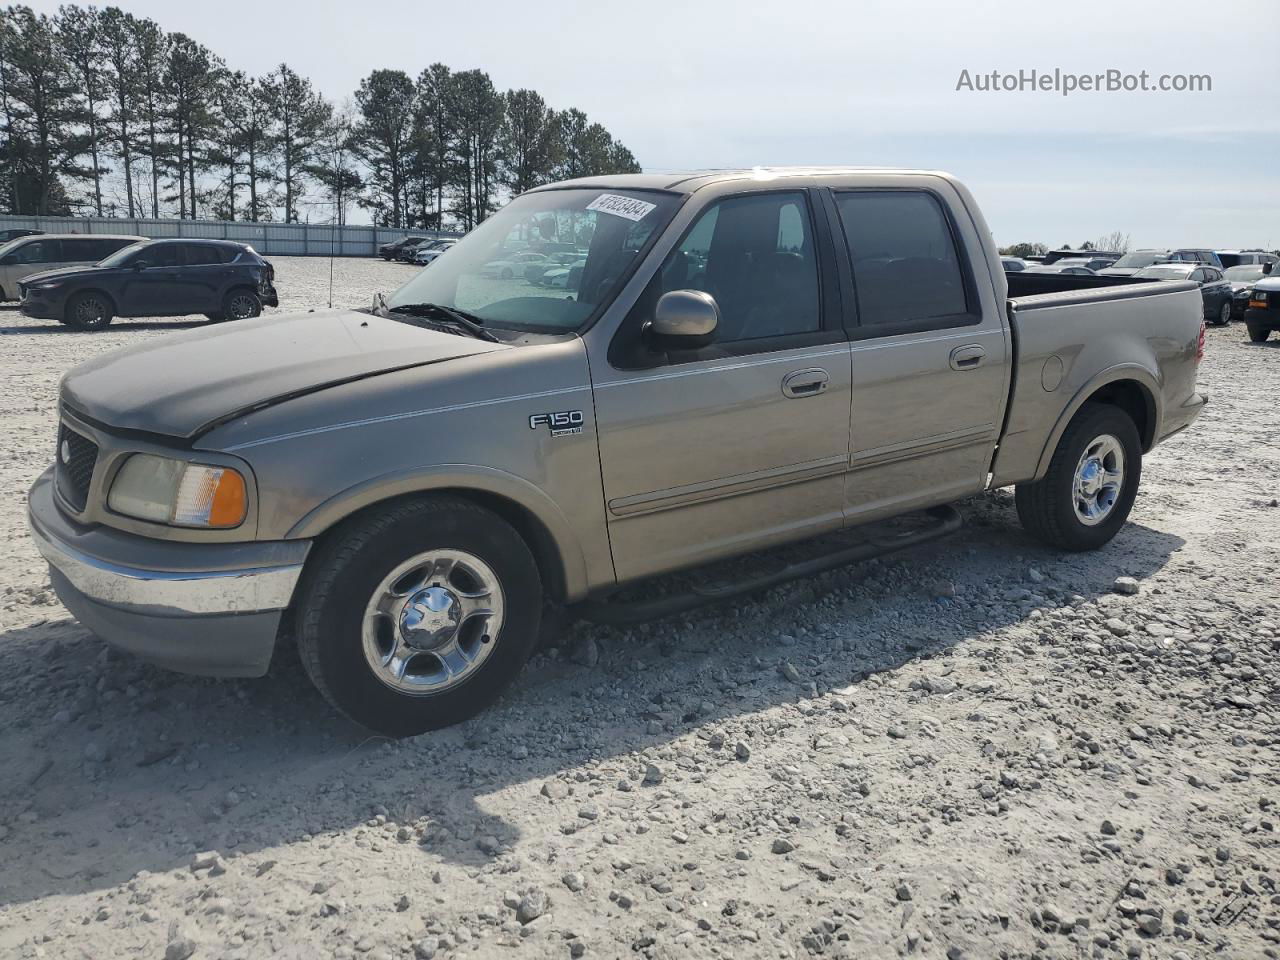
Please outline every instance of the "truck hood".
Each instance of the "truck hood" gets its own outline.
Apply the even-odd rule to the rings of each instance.
[[[1268,275],[1263,279],[1256,282],[1252,285],[1253,289],[1265,291],[1280,291],[1280,276],[1274,277]]]
[[[431,330],[366,313],[351,311],[328,311],[286,316],[270,316],[194,329],[107,354],[72,369],[62,378],[61,400],[75,411],[106,426],[189,439],[233,417],[329,387],[379,374],[512,347]]]

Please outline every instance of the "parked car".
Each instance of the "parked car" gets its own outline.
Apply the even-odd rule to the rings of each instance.
[[[44,231],[32,229],[16,228],[9,228],[11,229],[0,230],[0,245],[17,238],[42,234]]]
[[[1043,256],[1042,261],[1044,265],[1050,265],[1062,259],[1098,258],[1113,261],[1120,259],[1123,255],[1119,252],[1090,250],[1074,250],[1066,248],[1057,250],[1052,250]]]
[[[1263,251],[1246,250],[1242,251],[1214,251],[1225,268],[1244,265],[1251,265],[1274,264],[1280,260],[1276,255]]]
[[[1089,261],[1061,259],[1051,264],[1032,265],[1025,268],[1024,273],[1041,274],[1061,274],[1091,276],[1095,275],[1095,271],[1085,264]]]
[[[1224,279],[1228,281],[1232,289],[1231,310],[1231,319],[1236,320],[1243,320],[1251,294],[1256,284],[1270,273],[1269,264],[1258,263],[1233,266],[1224,271]]]
[[[721,599],[951,533],[961,521],[951,503],[993,487],[1015,486],[1018,517],[1033,536],[1063,550],[1098,549],[1121,530],[1136,496],[1144,454],[1194,421],[1206,399],[1195,388],[1205,324],[1194,285],[1106,279],[1078,290],[1078,276],[991,275],[997,248],[967,188],[944,174],[848,168],[595,177],[537,189],[512,200],[376,308],[312,313],[165,336],[91,360],[62,377],[57,460],[29,494],[29,523],[58,595],[80,622],[116,646],[182,671],[261,676],[283,631],[295,638],[305,670],[334,706],[360,723],[397,736],[459,722],[486,707],[515,679],[536,644],[547,603],[605,623],[672,615],[709,601],[695,574],[681,574],[674,591],[618,597],[620,585],[925,508],[927,525],[830,547],[792,568],[767,563],[712,594]],[[590,236],[577,294],[480,282],[512,233],[550,216]],[[1073,294],[1022,295],[1022,281]]]
[[[1173,251],[1164,262],[1183,263],[1202,263],[1211,265],[1221,270],[1224,266],[1217,253],[1209,249],[1187,248],[1181,248]]]
[[[1165,280],[1190,281],[1199,285],[1203,303],[1203,313],[1207,322],[1217,325],[1225,325],[1230,322],[1232,311],[1232,287],[1218,268],[1204,263],[1183,263],[1169,261],[1142,269],[1133,275],[1133,279],[1144,280]]]
[[[421,238],[415,242],[407,243],[399,249],[395,257],[396,261],[407,263],[413,263],[415,255],[417,251],[426,247],[435,242],[434,238]]]
[[[1270,332],[1280,329],[1280,275],[1274,270],[1255,284],[1247,305],[1244,318],[1250,340],[1254,342],[1262,342],[1268,339]]]
[[[1003,269],[1007,272],[1018,272],[1027,268],[1028,264],[1026,260],[1017,257],[1003,256],[1001,258]]]
[[[1099,275],[1110,276],[1131,276],[1139,270],[1168,259],[1172,251],[1168,249],[1142,249],[1127,253],[1111,264],[1098,270]]]
[[[401,251],[408,245],[416,245],[431,238],[416,236],[406,236],[382,245],[378,249],[378,255],[388,261],[397,259]]]
[[[413,263],[424,266],[430,263],[447,251],[457,242],[455,238],[443,238],[419,246],[414,250]]]
[[[534,252],[517,252],[491,261],[483,265],[480,271],[481,276],[509,279],[517,277],[524,278],[528,268],[534,265],[541,265],[550,266],[551,262],[546,254]]]
[[[105,328],[115,316],[136,317],[204,314],[211,320],[240,320],[259,315],[263,306],[278,306],[278,296],[273,284],[274,268],[246,244],[220,240],[168,239],[144,241],[124,247],[94,266],[48,271],[28,276],[20,282],[22,312],[31,317],[57,320],[78,329],[91,330]]]
[[[123,248],[143,240],[142,237],[125,235],[37,234],[16,239],[0,247],[0,300],[20,300],[22,295],[19,290],[19,280],[37,272],[83,265],[91,265]]]

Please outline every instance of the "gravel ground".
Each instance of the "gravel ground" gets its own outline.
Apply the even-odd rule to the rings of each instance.
[[[1131,522],[1110,547],[1091,555],[1061,555],[1033,545],[1019,530],[1007,491],[966,503],[967,530],[939,544],[777,588],[754,602],[625,631],[579,625],[531,663],[517,689],[466,726],[397,743],[370,737],[333,715],[285,652],[265,680],[221,681],[180,677],[108,652],[61,609],[24,527],[24,491],[52,456],[57,378],[64,369],[101,351],[186,326],[178,321],[119,323],[103,334],[82,334],[0,311],[0,539],[0,955],[7,957],[191,957],[704,956],[1137,957],[1280,957],[1279,779],[1280,521],[1280,342],[1249,346],[1239,325],[1210,332],[1201,378],[1213,401],[1194,429],[1151,455]],[[361,306],[415,269],[362,260],[337,263],[337,302]],[[286,310],[324,305],[328,263],[283,259],[276,261]]]

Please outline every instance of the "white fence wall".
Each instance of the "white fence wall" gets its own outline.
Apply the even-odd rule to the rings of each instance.
[[[47,233],[126,234],[155,238],[185,238],[224,239],[248,243],[265,256],[330,256],[367,257],[376,255],[378,246],[406,235],[434,237],[456,237],[459,233],[447,231],[410,230],[359,225],[337,226],[301,223],[258,223],[226,221],[133,218],[64,217],[36,217],[0,215],[0,230],[20,228],[40,230]]]

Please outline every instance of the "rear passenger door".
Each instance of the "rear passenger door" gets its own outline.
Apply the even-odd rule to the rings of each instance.
[[[846,517],[860,521],[954,499],[984,489],[1008,391],[1009,350],[1003,304],[991,296],[992,279],[985,257],[967,255],[982,248],[971,220],[961,219],[962,201],[944,180],[934,189],[835,189],[827,195],[845,283],[852,370],[850,461],[845,494]]]
[[[216,244],[184,244],[186,267],[182,270],[178,293],[184,305],[183,312],[196,313],[211,313],[220,309],[222,293],[228,283],[232,268],[223,260],[228,248]]]

